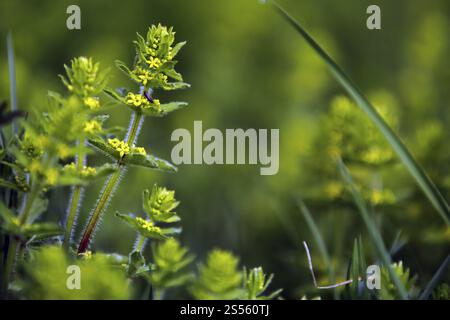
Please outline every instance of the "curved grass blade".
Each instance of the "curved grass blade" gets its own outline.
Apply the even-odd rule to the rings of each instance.
[[[17,103],[16,76],[15,64],[13,44],[13,39],[12,34],[10,31],[7,36],[7,52],[8,62],[9,76],[10,88],[11,110],[13,113],[18,111]],[[18,130],[16,123],[12,121],[12,126],[13,134],[17,134]]]
[[[363,219],[373,243],[375,246],[382,261],[388,269],[391,278],[399,293],[400,297],[404,300],[408,298],[407,291],[392,267],[392,261],[380,234],[374,222],[371,218],[370,214],[364,199],[356,187],[351,176],[343,162],[339,158],[338,163],[339,168],[345,182],[348,186],[350,190],[353,197],[355,203],[359,210],[358,211]]]
[[[297,205],[303,216],[311,232],[318,247],[323,260],[327,267],[328,273],[331,283],[335,283],[335,275],[332,266],[331,259],[322,236],[308,208],[304,202],[300,197],[296,197]],[[333,293],[336,299],[338,298],[336,289]]]
[[[420,300],[424,300],[428,299],[434,289],[443,276],[445,275],[448,268],[450,264],[450,255],[447,256],[447,257],[439,268],[436,272],[433,277],[427,285],[424,291],[420,296],[419,298]]]
[[[400,139],[383,119],[372,105],[353,81],[321,47],[295,19],[274,1],[270,1],[276,10],[304,39],[309,44],[325,63],[335,78],[355,101],[359,107],[363,110],[389,143],[411,175],[440,215],[447,225],[450,225],[450,207],[438,189],[414,158]]]

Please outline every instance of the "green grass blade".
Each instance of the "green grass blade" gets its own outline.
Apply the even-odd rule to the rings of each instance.
[[[384,120],[352,80],[320,46],[299,23],[280,6],[275,1],[270,1],[278,13],[299,33],[314,50],[326,64],[336,79],[367,115],[384,136],[414,179],[443,219],[450,226],[450,207],[438,189],[425,172],[413,157],[404,144]]]
[[[13,41],[12,33],[10,31],[7,36],[7,49],[8,65],[9,75],[10,91],[11,107],[11,111],[14,112],[18,110],[17,103],[16,79],[15,64],[14,56]],[[14,120],[11,122],[13,134],[17,134],[17,126]]]
[[[335,283],[335,275],[332,267],[331,260],[324,241],[318,228],[308,208],[300,197],[296,197],[297,205],[305,220],[310,230],[319,249],[322,258],[327,267],[328,272],[331,283]],[[337,296],[336,289],[334,291],[335,298]]]
[[[344,179],[350,190],[353,197],[355,203],[359,210],[358,211],[363,219],[373,243],[375,246],[382,261],[389,271],[390,276],[398,291],[401,298],[406,300],[408,297],[407,291],[392,267],[392,261],[380,234],[375,224],[370,215],[369,210],[362,196],[355,186],[354,182],[342,160],[339,160],[338,163],[340,171]]]
[[[428,299],[434,289],[444,275],[445,275],[450,264],[450,255],[447,256],[447,257],[439,268],[436,272],[433,277],[427,285],[424,291],[420,296],[419,298],[420,300],[424,300]]]

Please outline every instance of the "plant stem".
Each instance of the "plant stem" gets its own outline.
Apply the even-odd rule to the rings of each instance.
[[[3,283],[3,289],[7,292],[10,279],[12,275],[15,262],[17,255],[17,251],[19,246],[20,240],[19,238],[13,235],[10,238],[6,260],[4,276]],[[19,215],[19,224],[21,225],[25,224],[27,220],[29,215],[34,201],[39,193],[39,185],[33,182],[30,193],[26,196],[24,205],[22,210]]]
[[[15,236],[11,236],[6,259],[4,274],[2,283],[3,289],[2,287],[2,292],[4,292],[5,296],[7,296],[8,288],[10,279],[12,274],[16,256],[17,256],[17,251],[19,244],[19,240]]]
[[[143,122],[144,117],[143,114],[134,112],[130,120],[130,124],[128,130],[125,140],[128,145],[130,146],[134,145],[135,141],[136,141],[141,127]]]
[[[30,213],[33,203],[37,196],[38,196],[40,187],[38,183],[33,183],[30,192],[26,197],[25,203],[23,208],[20,214],[19,215],[19,219],[20,225],[22,225],[26,223]]]
[[[138,234],[134,250],[135,251],[143,252],[141,251],[144,249],[146,242],[146,238],[144,237],[140,234]]]
[[[84,188],[81,186],[74,186],[72,189],[72,193],[67,210],[68,214],[67,213],[67,218],[64,237],[63,246],[67,249],[70,245],[74,230],[75,225],[75,221],[78,215],[82,199],[82,196],[84,192]],[[77,156],[75,160],[76,168],[79,173],[82,170],[86,160],[86,155],[82,154]]]
[[[94,231],[101,215],[106,208],[115,189],[121,175],[123,167],[119,165],[118,170],[110,176],[105,185],[102,191],[99,199],[93,211],[78,248],[78,254],[86,252],[88,247],[91,236]]]
[[[125,167],[119,160],[117,163],[117,171],[110,176],[102,190],[98,201],[97,202],[83,235],[78,248],[78,254],[86,252],[92,235],[102,214],[106,209],[114,193]],[[136,140],[140,130],[143,120],[143,115],[139,113],[133,113],[125,140],[128,145],[132,146]]]
[[[164,296],[164,290],[160,289],[155,289],[155,287],[153,292],[154,294],[154,300],[162,300]]]

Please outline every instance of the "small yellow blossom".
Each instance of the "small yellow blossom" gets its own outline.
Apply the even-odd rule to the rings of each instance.
[[[153,224],[151,221],[148,221],[140,217],[136,217],[136,220],[140,226],[148,231],[152,232],[161,233],[161,229]]]
[[[49,141],[48,137],[43,135],[39,135],[35,140],[35,146],[39,149],[43,149],[48,145]]]
[[[152,56],[148,61],[147,59],[147,62],[150,68],[154,68],[156,69],[160,67],[161,65],[161,60],[158,58]]]
[[[81,176],[84,177],[88,177],[95,176],[97,172],[96,168],[90,167],[88,167],[84,166],[81,172]]]
[[[64,159],[70,156],[70,149],[66,144],[60,143],[62,144],[58,144],[57,149],[57,153],[59,158]]]
[[[95,110],[99,108],[100,106],[99,100],[97,98],[91,97],[86,97],[88,98],[84,98],[84,104],[91,110]]]
[[[137,153],[143,155],[147,155],[145,148],[141,147],[136,147],[132,149],[132,152]]]
[[[130,153],[130,148],[126,142],[119,140],[116,138],[113,139],[108,139],[108,143],[120,154],[120,157],[122,157],[125,155]]]
[[[54,168],[51,168],[47,170],[45,176],[46,174],[46,181],[47,185],[53,185],[57,182],[59,175],[59,174],[58,170]]]
[[[136,94],[129,92],[131,93],[128,93],[125,99],[126,103],[129,105],[131,105],[137,107],[146,107],[149,105],[149,101],[142,95],[138,94]]]
[[[102,124],[95,120],[92,120],[87,122],[86,121],[83,131],[86,133],[90,134],[94,134],[102,130]]]
[[[86,177],[96,176],[97,172],[96,168],[93,167],[83,166],[79,172],[80,175],[85,178]],[[72,163],[65,165],[63,168],[64,171],[69,171],[74,174],[79,171],[78,170],[76,165],[73,161]]]
[[[66,164],[63,168],[63,170],[76,170],[76,166],[74,162],[73,162],[69,164]]]
[[[147,70],[144,69],[140,67],[138,67],[132,72],[138,77],[140,81],[144,86],[147,85],[148,81],[152,80],[153,78],[152,74]]]
[[[28,168],[29,172],[33,174],[36,174],[41,171],[41,164],[38,160],[34,159],[30,164]]]

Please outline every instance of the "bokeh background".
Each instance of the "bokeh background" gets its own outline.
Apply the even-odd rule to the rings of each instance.
[[[332,155],[337,152],[343,157],[374,210],[374,215],[388,247],[395,243],[406,243],[394,254],[394,260],[400,260],[416,274],[420,284],[426,283],[450,250],[450,231],[430,205],[384,141],[359,110],[345,99],[343,92],[314,53],[270,7],[253,0],[204,1],[200,0],[120,1],[22,1],[2,0],[0,4],[0,98],[10,100],[6,52],[6,33],[11,30],[14,39],[19,107],[25,111],[45,107],[47,90],[65,92],[57,76],[64,72],[63,65],[73,57],[82,55],[92,57],[106,67],[111,67],[111,87],[133,86],[112,64],[116,58],[131,64],[134,53],[133,42],[136,32],[143,34],[149,25],[160,22],[175,27],[178,41],[187,40],[188,44],[179,55],[178,70],[193,87],[189,90],[165,94],[166,99],[188,101],[189,107],[162,119],[147,119],[138,142],[162,158],[170,159],[172,131],[177,128],[193,129],[193,120],[203,120],[203,128],[280,128],[280,170],[276,176],[259,176],[259,166],[232,166],[182,165],[174,175],[131,168],[122,182],[97,234],[93,249],[128,254],[134,241],[135,233],[113,215],[115,210],[141,214],[141,192],[155,183],[174,189],[181,204],[178,211],[182,219],[182,240],[200,259],[212,248],[228,249],[240,256],[241,263],[251,267],[263,265],[266,271],[275,274],[273,288],[285,288],[285,297],[297,298],[314,290],[301,241],[308,240],[320,282],[326,284],[329,280],[312,234],[296,205],[296,197],[301,196],[311,211],[329,250],[333,268],[339,279],[345,278],[354,239],[360,235],[367,241],[367,231],[344,188]],[[450,103],[450,2],[445,0],[345,1],[322,0],[280,1],[338,61],[381,110],[446,197],[450,199],[449,107]],[[54,192],[46,218],[53,221],[63,220],[69,189]],[[366,28],[366,7],[376,3],[382,8],[382,30],[372,32]],[[66,7],[75,3],[81,7],[82,30],[69,31],[66,27]],[[102,180],[88,188],[78,228],[79,233],[101,186]],[[129,109],[118,107],[113,110],[109,125],[128,125]],[[368,262],[376,262],[370,242],[364,241]],[[104,158],[90,158],[90,163],[99,163]]]

